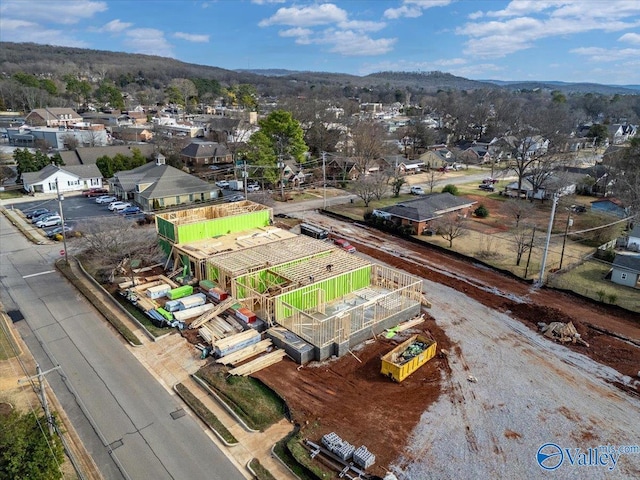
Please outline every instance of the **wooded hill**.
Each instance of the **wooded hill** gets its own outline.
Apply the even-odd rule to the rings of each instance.
[[[381,72],[363,76],[358,76],[338,73],[290,71],[282,69],[260,70],[228,70],[216,67],[182,62],[174,59],[156,56],[25,43],[0,42],[0,73],[5,77],[21,72],[58,78],[68,74],[80,74],[95,81],[107,78],[116,82],[123,77],[133,78],[155,88],[162,88],[175,78],[194,78],[215,79],[223,85],[252,84],[263,95],[281,95],[294,94],[317,86],[330,90],[372,89],[408,89],[426,93],[441,90],[512,89],[536,89],[557,90],[567,93],[638,94],[636,90],[627,88],[594,84],[577,84],[558,82],[522,82],[476,81],[441,72]]]

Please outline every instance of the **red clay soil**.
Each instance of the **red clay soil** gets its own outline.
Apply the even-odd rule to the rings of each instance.
[[[440,395],[442,372],[449,372],[447,359],[440,354],[428,362],[401,383],[396,383],[381,375],[381,357],[399,343],[379,336],[377,340],[368,344],[354,353],[360,361],[348,354],[338,359],[298,369],[298,365],[288,359],[253,375],[282,395],[291,411],[294,421],[302,426],[302,436],[318,443],[323,435],[333,431],[357,448],[364,444],[376,457],[376,463],[368,472],[383,477],[389,464],[396,459],[422,414]],[[426,334],[438,341],[438,352],[443,348],[450,349],[450,344],[443,331],[437,327],[432,319],[428,318],[421,326]]]
[[[536,290],[528,283],[429,248],[416,245],[394,237],[393,242],[405,249],[412,249],[415,253],[414,260],[424,259],[426,265],[418,265],[383,251],[354,243],[360,251],[392,266],[422,277],[448,286],[462,292],[486,306],[502,311],[507,311],[536,331],[538,322],[572,322],[584,340],[590,344],[589,348],[578,345],[568,346],[601,363],[609,366],[623,374],[633,377],[637,375],[640,362],[640,314],[589,301],[570,294],[546,288]],[[494,288],[505,294],[512,294],[527,303],[521,303],[487,291],[486,287]],[[453,276],[447,275],[428,266],[426,263],[446,266],[447,272],[455,272]],[[635,389],[635,393],[640,393],[640,389]]]

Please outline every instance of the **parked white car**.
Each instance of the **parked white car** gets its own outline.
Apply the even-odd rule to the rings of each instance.
[[[256,184],[250,184],[252,185],[247,185],[247,192],[255,192],[260,190],[260,186]]]
[[[118,212],[127,208],[131,206],[131,204],[127,202],[120,201],[116,201],[109,204],[108,209],[115,212]]]
[[[40,228],[50,227],[55,226],[61,224],[62,221],[60,216],[58,215],[54,215],[38,221],[35,225]]]
[[[110,203],[115,201],[118,199],[114,196],[110,195],[104,195],[96,198],[95,201],[97,204],[101,204]]]
[[[220,180],[222,181],[216,181],[215,184],[220,188],[221,188],[225,189],[229,187],[229,182],[225,180]]]
[[[418,186],[414,186],[410,188],[410,193],[414,195],[425,195],[425,193],[422,187]]]

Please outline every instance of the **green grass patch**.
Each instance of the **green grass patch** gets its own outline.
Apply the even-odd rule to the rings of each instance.
[[[209,385],[249,427],[261,431],[283,418],[286,410],[286,406],[283,400],[274,392],[258,380],[248,377],[228,375],[228,368],[218,365],[207,365],[198,371],[197,376]]]
[[[16,349],[12,339],[5,331],[5,328],[0,328],[0,360],[6,360],[12,358],[16,356]]]
[[[161,328],[154,325],[149,317],[142,312],[125,298],[121,295],[114,293],[112,296],[122,307],[141,323],[150,334],[155,337],[159,337],[168,333],[168,328]]]
[[[25,195],[24,194],[21,190],[7,190],[9,191],[4,191],[0,192],[0,200],[11,199],[21,198]]]
[[[579,294],[604,303],[614,304],[631,311],[640,312],[640,290],[616,284],[604,278],[611,268],[609,264],[593,260],[589,260],[563,273],[550,276],[548,282],[550,286],[573,291]]]
[[[258,480],[276,480],[274,476],[263,466],[257,458],[253,458],[249,463],[249,466],[253,471]]]
[[[78,290],[96,307],[112,326],[129,342],[134,345],[142,345],[142,343],[134,333],[112,312],[110,307],[106,305],[75,275],[70,266],[65,263],[61,258],[55,264],[58,269],[75,287]]]
[[[321,480],[334,478],[334,472],[324,469],[322,464],[310,458],[309,453],[302,444],[302,435],[298,432],[293,432],[275,444],[274,453],[302,480]]]
[[[196,414],[204,422],[213,430],[219,434],[228,444],[237,444],[238,441],[232,434],[208,408],[186,387],[181,383],[175,387],[177,393]]]

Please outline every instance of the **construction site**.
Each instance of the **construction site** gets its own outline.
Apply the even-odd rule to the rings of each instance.
[[[274,226],[272,208],[248,201],[201,207],[156,215],[156,227],[160,243],[168,257],[165,267],[167,274],[145,279],[139,283],[125,282],[119,286],[122,293],[159,324],[181,328],[186,337],[206,354],[231,353],[255,343],[263,345],[265,350],[252,347],[253,356],[277,346],[299,364],[346,355],[353,347],[391,327],[418,316],[424,302],[420,278],[383,266],[372,263],[338,248],[331,243],[296,234]],[[252,340],[245,340],[245,329],[256,332]],[[262,332],[270,343],[260,343]],[[236,346],[220,350],[222,343]]]

